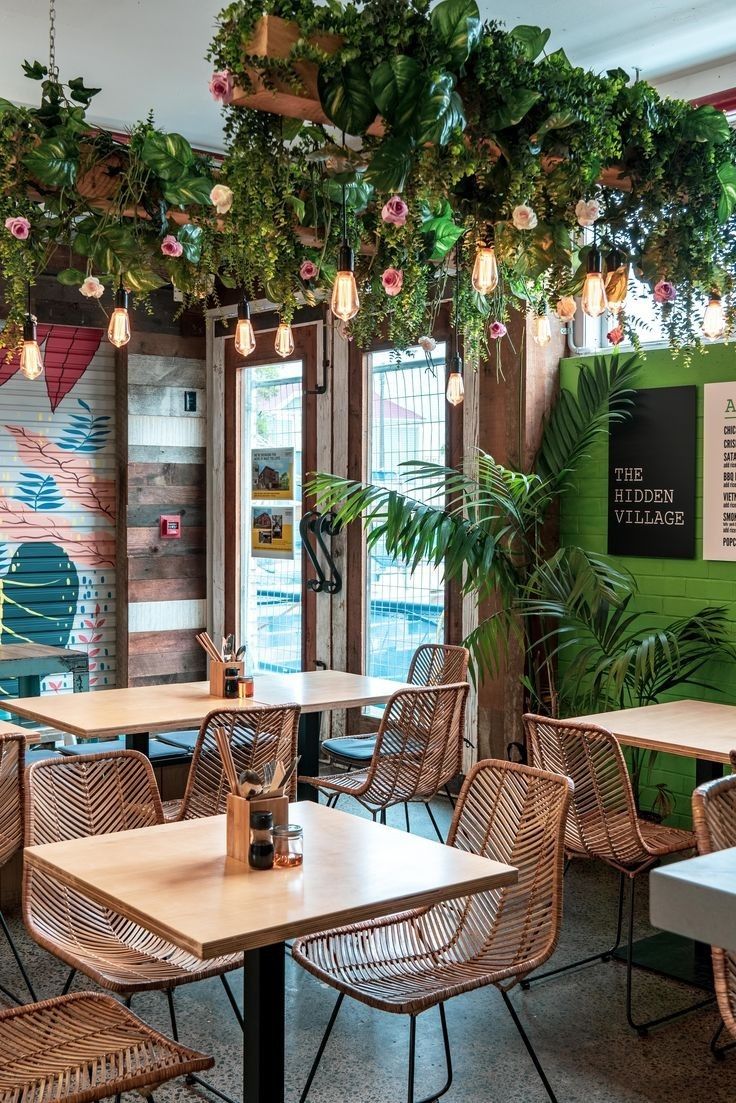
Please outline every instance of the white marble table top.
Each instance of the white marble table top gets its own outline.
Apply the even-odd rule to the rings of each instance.
[[[656,927],[695,939],[726,950],[736,952],[736,847],[682,861],[677,861],[654,870],[650,875],[650,919]]]

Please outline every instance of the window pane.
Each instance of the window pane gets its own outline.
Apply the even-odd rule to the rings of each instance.
[[[251,668],[255,671],[299,671],[302,665],[301,546],[298,529],[302,491],[302,362],[292,362],[243,368],[243,381],[241,481],[243,492],[241,532],[241,637],[247,644]],[[292,448],[294,452],[294,498],[252,501],[252,448]],[[285,511],[293,509],[294,556],[289,558],[253,556],[251,534],[253,508],[272,513],[274,523],[283,520]]]
[[[437,344],[430,370],[422,350],[412,349],[397,364],[394,352],[373,353],[368,359],[368,376],[371,405],[369,412],[369,480],[387,487],[399,487],[399,466],[407,460],[423,460],[442,464],[446,462],[445,344]],[[367,563],[366,638],[366,666],[368,674],[404,680],[414,649],[424,642],[444,642],[444,587],[441,571],[429,564],[420,564],[412,574],[406,566],[392,560],[378,544],[371,549]]]

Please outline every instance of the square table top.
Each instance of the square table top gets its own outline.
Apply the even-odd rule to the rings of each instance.
[[[693,700],[681,700],[572,718],[578,723],[591,723],[611,731],[622,744],[720,763],[728,763],[730,751],[736,748],[736,706]]]
[[[290,819],[304,828],[304,865],[298,868],[257,871],[226,857],[226,817],[204,818],[26,848],[24,861],[203,959],[273,944],[289,938],[515,883],[519,874],[515,868],[309,801],[290,806]]]
[[[102,690],[85,693],[49,695],[40,697],[3,699],[2,707],[15,714],[81,738],[94,738],[146,732],[152,733],[197,728],[210,712],[220,709],[250,709],[272,705],[299,704],[306,713],[367,705],[384,702],[396,691],[408,687],[403,683],[337,671],[321,670],[303,673],[255,675],[255,698],[242,701],[210,696],[209,682],[192,682]]]
[[[720,948],[736,952],[736,847],[668,864],[650,873],[650,912],[652,923],[659,928],[692,938]]]

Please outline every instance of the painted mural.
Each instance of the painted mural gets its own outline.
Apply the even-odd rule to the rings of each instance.
[[[87,651],[92,689],[115,685],[115,539],[114,362],[111,347],[101,344],[102,330],[60,326],[39,326],[39,342],[43,345],[45,372],[41,380],[29,381],[19,373],[17,361],[0,364],[0,643],[35,642]],[[71,676],[61,674],[44,679],[43,692],[71,692]],[[3,695],[16,693],[15,682],[0,682],[0,709]]]

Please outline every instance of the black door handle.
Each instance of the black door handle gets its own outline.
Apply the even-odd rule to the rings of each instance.
[[[325,589],[326,579],[318,560],[310,535],[316,532],[316,526],[321,516],[313,509],[303,515],[299,525],[300,534],[305,551],[318,577],[307,579],[307,588],[314,592],[320,592]]]

